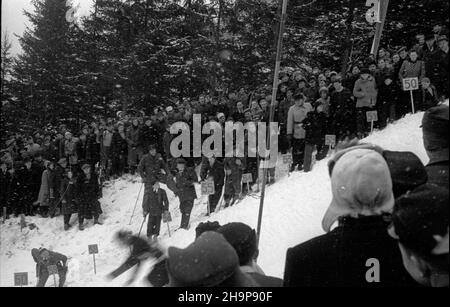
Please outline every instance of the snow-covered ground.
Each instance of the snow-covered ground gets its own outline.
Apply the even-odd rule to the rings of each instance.
[[[105,224],[101,226],[89,224],[83,232],[77,230],[76,216],[72,217],[73,230],[64,232],[62,217],[51,219],[27,218],[26,223],[33,223],[38,227],[32,230],[25,227],[21,233],[19,219],[11,219],[0,226],[0,286],[14,286],[14,272],[29,272],[29,286],[35,285],[35,265],[30,253],[32,248],[43,247],[60,252],[70,257],[69,271],[66,286],[122,286],[129,276],[129,272],[111,282],[105,279],[105,275],[120,265],[129,251],[117,245],[112,238],[119,229],[130,229],[137,234],[143,220],[141,207],[142,193],[131,226],[129,222],[140,186],[140,182],[134,182],[129,177],[116,180],[104,189],[104,196],[101,200],[104,213],[102,218]],[[317,163],[311,173],[294,173],[289,177],[281,172],[277,173],[278,181],[267,188],[264,210],[260,246],[259,264],[267,274],[279,277],[283,276],[286,249],[323,233],[321,226],[321,220],[331,199],[330,183],[327,171],[327,159]],[[167,189],[173,220],[171,227],[171,238],[168,234],[166,225],[162,225],[161,243],[165,246],[185,247],[193,241],[195,236],[195,227],[201,222],[209,220],[224,224],[230,222],[243,222],[256,229],[259,205],[259,198],[248,197],[237,205],[206,217],[206,203],[203,197],[197,201],[192,214],[190,231],[174,230],[178,228],[180,217],[178,202],[171,191]],[[365,140],[391,150],[411,151],[418,155],[425,164],[428,160],[422,143],[422,134],[420,126],[423,113],[408,116],[380,131],[376,131]],[[93,258],[88,252],[88,244],[98,244],[99,252],[96,256],[97,274],[93,272]],[[133,286],[146,286],[145,281],[141,278]],[[47,286],[53,286],[53,280],[49,279]],[[146,265],[149,269],[153,263],[149,261]]]

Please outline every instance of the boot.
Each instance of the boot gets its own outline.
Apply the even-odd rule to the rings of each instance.
[[[99,222],[98,218],[95,218],[94,221],[94,225],[97,225],[95,224],[99,225],[103,225],[103,223]]]
[[[82,231],[84,230],[84,227],[82,223],[80,223],[79,226],[79,230]]]
[[[70,225],[69,224],[65,224],[64,226],[64,230],[67,231],[70,229]]]

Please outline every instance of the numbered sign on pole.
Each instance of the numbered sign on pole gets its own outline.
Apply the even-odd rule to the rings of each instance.
[[[20,272],[18,273],[14,273],[14,286],[24,286],[28,285],[28,273],[26,272]]]
[[[369,7],[371,7],[367,10],[366,15],[366,21],[370,24],[382,22],[380,20],[380,0],[367,0],[366,2],[366,6]]]
[[[252,174],[250,173],[245,173],[247,174],[243,174],[242,177],[242,182],[245,183],[252,183],[253,181]]]
[[[88,245],[88,248],[89,254],[98,254],[98,245],[96,244],[91,244],[93,245]]]
[[[325,135],[325,145],[327,145],[333,147],[336,145],[336,135]]]
[[[378,116],[377,111],[368,111],[367,113],[366,111],[367,122],[373,122],[378,121]]]
[[[419,81],[417,77],[413,78],[404,78],[402,83],[403,85],[403,90],[406,91],[411,91],[419,89]]]
[[[201,183],[201,189],[202,195],[211,195],[215,194],[215,190],[214,181],[212,180],[208,180]]]

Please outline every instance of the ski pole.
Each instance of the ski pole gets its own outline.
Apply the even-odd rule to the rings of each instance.
[[[144,218],[140,227],[139,234],[138,232],[138,237],[140,237],[140,234],[141,232],[147,216],[148,215],[144,216]]]
[[[167,223],[167,228],[169,236],[170,237],[171,237],[170,226],[169,227],[169,223],[167,220],[166,225]]]
[[[130,220],[129,225],[131,225],[132,221],[132,219],[134,216],[135,211],[139,198],[142,188],[144,184],[145,183],[141,183],[141,186],[139,190],[138,194],[133,210]]]

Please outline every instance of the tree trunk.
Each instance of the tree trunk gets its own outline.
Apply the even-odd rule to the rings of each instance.
[[[353,30],[352,23],[354,19],[354,12],[356,4],[356,1],[354,1],[350,0],[349,9],[349,15],[346,21],[347,34],[345,42],[345,49],[342,57],[341,72],[341,76],[344,77],[347,70],[348,61],[352,47],[352,38]]]

